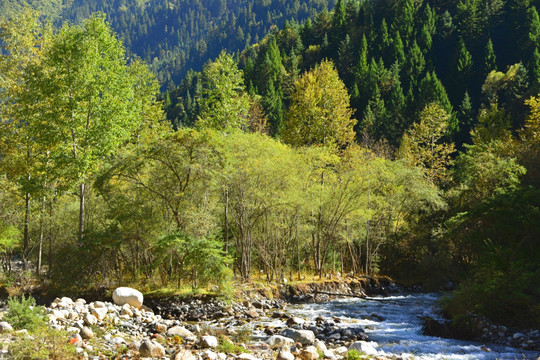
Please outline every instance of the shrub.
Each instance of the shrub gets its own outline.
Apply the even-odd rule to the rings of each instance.
[[[247,349],[239,345],[235,345],[231,340],[224,336],[220,336],[219,338],[219,342],[218,351],[227,354],[236,354],[243,353],[247,352]]]
[[[43,307],[36,305],[35,299],[29,296],[27,299],[24,295],[20,299],[15,297],[8,299],[8,305],[9,309],[8,312],[4,318],[4,320],[11,324],[16,329],[26,329],[31,332],[47,327],[47,323],[45,319],[45,315]]]
[[[9,345],[10,359],[17,360],[39,360],[43,359],[60,360],[77,359],[76,348],[68,343],[69,335],[64,332],[52,329],[46,326],[35,333],[31,337],[25,334],[18,335],[18,339]]]

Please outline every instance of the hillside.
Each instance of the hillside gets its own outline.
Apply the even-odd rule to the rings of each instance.
[[[334,0],[298,0],[293,2],[281,0],[252,0],[248,1],[230,0],[190,0],[186,1],[174,0],[135,0],[113,1],[108,0],[86,1],[81,0],[65,1],[60,0],[34,1],[12,0],[0,2],[0,13],[8,17],[21,11],[25,4],[56,20],[57,26],[66,20],[75,23],[79,23],[96,11],[104,12],[112,27],[123,40],[128,50],[146,61],[157,75],[162,84],[178,83],[188,69],[200,70],[205,62],[216,57],[222,49],[235,52],[257,42],[272,29],[282,27],[285,21],[302,21],[334,5]]]

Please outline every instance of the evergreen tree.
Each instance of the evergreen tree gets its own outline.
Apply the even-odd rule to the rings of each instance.
[[[540,52],[538,46],[534,51],[533,55],[530,62],[529,69],[529,73],[531,92],[533,94],[540,94]]]
[[[405,62],[405,56],[403,43],[399,34],[399,32],[396,32],[392,40],[391,45],[391,51],[390,60],[391,62],[395,62],[397,61],[400,65],[401,67]]]
[[[497,70],[496,59],[496,57],[491,39],[489,39],[484,50],[484,61],[482,71],[482,77],[484,80],[488,73],[494,70]]]
[[[425,59],[423,55],[421,50],[415,40],[409,50],[408,56],[407,56],[404,68],[405,81],[408,85],[409,89],[415,88],[419,80],[420,75],[423,73],[425,66]]]
[[[283,119],[283,94],[281,88],[276,89],[272,80],[270,80],[268,84],[266,92],[263,98],[263,106],[267,117],[270,123],[270,134],[276,136],[279,132]]]

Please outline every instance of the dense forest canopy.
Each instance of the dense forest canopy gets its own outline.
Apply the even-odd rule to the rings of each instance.
[[[417,282],[435,288],[451,280],[461,284],[445,307],[459,324],[472,311],[509,323],[536,327],[540,322],[540,242],[540,174],[540,24],[537,1],[517,0],[414,1],[410,0],[337,1],[333,12],[326,9],[331,4],[269,1],[253,3],[157,1],[153,2],[65,3],[61,13],[47,12],[45,17],[19,10],[17,3],[4,3],[17,16],[2,22],[0,33],[3,50],[0,65],[0,244],[5,271],[8,275],[13,253],[37,264],[37,273],[65,286],[82,287],[130,283],[200,287],[217,283],[223,292],[229,291],[232,275],[246,282],[261,272],[269,282],[326,273],[387,274],[407,283]],[[178,86],[160,93],[156,75],[163,85],[179,78]],[[64,17],[75,21],[58,29],[52,25]]]
[[[107,14],[108,21],[121,38],[129,52],[145,60],[156,74],[163,86],[178,84],[188,70],[193,69],[199,71],[207,60],[217,57],[223,48],[233,52],[238,51],[249,45],[257,42],[271,30],[281,27],[285,21],[302,21],[333,5],[335,0],[298,0],[294,1],[276,0],[190,0],[186,1],[174,0],[129,0],[117,1],[103,0],[91,1],[79,0],[65,1],[59,0],[39,1],[7,0],[0,3],[0,16],[8,16],[18,13],[25,6],[31,6],[52,19],[59,25],[65,20],[78,24],[96,11]]]

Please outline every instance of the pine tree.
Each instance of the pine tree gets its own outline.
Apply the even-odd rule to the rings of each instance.
[[[409,85],[409,89],[415,88],[419,80],[420,75],[423,73],[425,66],[425,60],[421,50],[415,40],[409,50],[404,69],[404,73],[406,76],[406,81]]]
[[[484,61],[482,71],[483,76],[484,80],[488,73],[494,70],[497,70],[496,59],[496,57],[491,39],[489,39],[486,45],[484,52]]]
[[[266,93],[263,99],[263,105],[265,113],[268,118],[270,125],[270,134],[276,136],[279,132],[283,119],[283,94],[280,88],[276,89],[272,80],[270,80],[268,84]]]
[[[448,114],[452,114],[452,106],[448,98],[448,96],[444,87],[438,78],[434,71],[431,73],[427,73],[420,83],[420,88],[419,95],[417,101],[417,109],[420,111],[424,109],[428,104],[432,103],[436,103],[444,109]],[[450,130],[456,130],[455,128]]]
[[[458,145],[465,143],[469,143],[471,139],[470,136],[470,131],[472,128],[475,116],[474,115],[474,110],[472,104],[471,99],[467,91],[466,91],[462,102],[460,106],[457,114],[458,124],[459,131],[458,132],[456,141]]]
[[[404,46],[400,36],[398,32],[396,32],[392,40],[391,46],[391,50],[390,61],[392,62],[396,62],[396,61],[402,66],[405,62]]]

